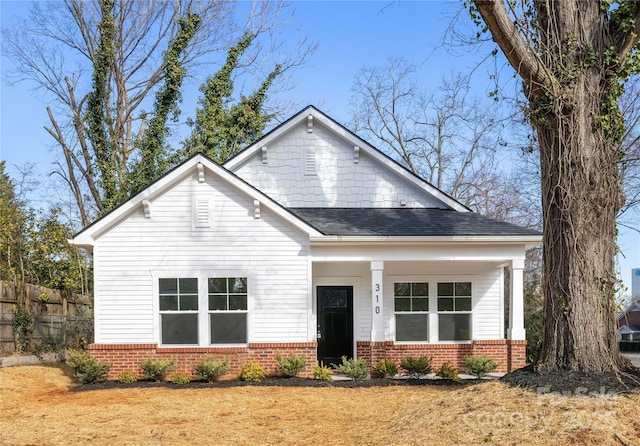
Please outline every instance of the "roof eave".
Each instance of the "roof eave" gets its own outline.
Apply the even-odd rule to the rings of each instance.
[[[459,235],[451,236],[381,236],[377,235],[371,236],[337,235],[326,235],[318,237],[310,237],[310,241],[312,245],[347,245],[370,244],[416,244],[431,245],[454,244],[485,244],[489,243],[496,244],[524,244],[526,249],[534,248],[542,243],[542,236],[538,235],[515,235],[511,236],[501,235],[492,235],[470,236]]]

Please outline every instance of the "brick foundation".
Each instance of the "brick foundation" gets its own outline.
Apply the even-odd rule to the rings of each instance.
[[[237,377],[245,363],[250,360],[254,361],[265,367],[267,375],[277,375],[277,368],[276,353],[286,356],[292,354],[305,356],[308,364],[300,375],[304,377],[312,377],[312,368],[316,363],[316,352],[317,342],[306,342],[302,343],[253,343],[245,347],[159,347],[155,344],[92,344],[88,346],[89,355],[101,361],[112,364],[107,379],[116,379],[121,372],[128,371],[141,375],[142,371],[139,366],[140,360],[150,357],[156,359],[164,358],[168,359],[175,358],[178,364],[169,373],[180,371],[194,377],[194,366],[209,356],[223,360],[227,358],[230,362],[230,371],[221,379]]]
[[[267,375],[277,375],[276,353],[286,356],[292,354],[305,356],[308,364],[299,376],[312,377],[312,368],[317,362],[316,350],[317,342],[304,342],[302,343],[252,343],[245,347],[160,347],[156,344],[90,344],[88,349],[91,356],[101,361],[112,364],[107,379],[116,379],[121,372],[130,371],[140,375],[139,361],[145,358],[176,358],[177,364],[173,371],[182,371],[194,377],[194,366],[209,356],[230,361],[230,371],[221,379],[237,377],[245,363],[251,359],[265,367]],[[467,344],[396,344],[392,341],[380,342],[357,341],[357,357],[366,360],[369,366],[387,358],[399,362],[402,358],[410,356],[416,357],[424,355],[433,358],[432,365],[434,369],[440,368],[441,364],[448,361],[461,370],[464,357],[470,355],[487,355],[500,363],[496,371],[504,373],[526,366],[526,341],[492,340],[478,341]]]
[[[432,366],[434,370],[438,368],[445,362],[449,362],[462,371],[464,357],[471,355],[487,355],[499,363],[496,372],[504,373],[526,366],[526,341],[494,340],[476,340],[471,343],[457,344],[396,344],[392,341],[379,342],[357,341],[357,357],[365,359],[370,366],[384,359],[392,359],[399,363],[402,358],[411,356],[416,357],[423,356],[432,357]]]

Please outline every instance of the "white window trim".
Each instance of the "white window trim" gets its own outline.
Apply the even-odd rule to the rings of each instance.
[[[199,270],[178,269],[174,270],[155,270],[148,272],[152,283],[152,298],[153,324],[154,333],[153,340],[160,348],[190,348],[194,347],[215,348],[232,348],[245,347],[251,343],[252,333],[253,300],[251,291],[255,276],[248,271],[240,269],[228,270]],[[245,277],[247,281],[247,342],[238,344],[211,344],[210,340],[207,279],[213,277]],[[198,344],[161,344],[161,323],[159,305],[159,278],[198,278]]]
[[[474,310],[476,287],[475,281],[464,276],[460,276],[453,278],[448,277],[444,279],[438,278],[434,284],[435,286],[435,296],[434,300],[435,306],[435,312],[437,319],[437,328],[438,332],[437,335],[438,343],[443,344],[469,344],[473,343],[474,337],[474,315],[473,308]],[[438,311],[437,306],[439,296],[437,292],[437,287],[438,283],[454,283],[457,282],[469,282],[471,285],[471,311]],[[471,317],[469,322],[470,330],[470,340],[439,340],[439,314],[467,314]],[[468,296],[459,296],[463,298]],[[446,298],[450,296],[442,296]]]
[[[162,339],[162,315],[170,314],[194,314],[198,315],[198,333],[197,331],[198,341],[200,338],[200,331],[201,323],[199,315],[201,311],[200,290],[200,281],[198,276],[185,274],[176,276],[159,276],[154,278],[154,314],[157,314],[156,321],[157,324],[156,341],[159,346],[168,347],[174,347],[178,348],[182,347],[187,348],[192,347],[196,347],[200,344],[175,344],[161,343]],[[196,278],[198,281],[198,310],[160,310],[159,305],[160,297],[159,288],[159,278],[174,279],[179,279]]]
[[[237,278],[243,277],[247,280],[247,288],[246,292],[247,298],[247,310],[209,310],[208,299],[209,294],[208,289],[208,280],[205,280],[206,306],[206,318],[207,322],[206,325],[207,331],[206,338],[210,347],[243,347],[248,345],[249,341],[249,314],[250,292],[250,283],[249,278],[245,275],[237,275],[219,276],[214,276],[210,275],[205,279],[214,278],[224,278],[228,279],[232,277]],[[247,339],[247,343],[213,343],[211,339],[210,320],[210,314],[246,314],[247,322],[247,331],[246,335]],[[230,294],[227,290],[227,299]]]
[[[432,319],[430,316],[432,308],[431,307],[432,302],[431,287],[431,282],[428,280],[400,280],[395,278],[391,280],[391,286],[392,294],[391,292],[392,302],[392,317],[394,326],[393,335],[394,342],[399,345],[424,344],[431,344],[432,332],[431,334]],[[399,312],[395,310],[395,283],[427,283],[429,295],[427,296],[429,300],[429,311],[401,311]],[[405,315],[416,315],[420,314],[427,315],[427,326],[428,330],[427,335],[427,340],[417,341],[403,341],[397,340],[397,330],[396,317],[398,314]]]
[[[393,310],[387,315],[390,325],[390,338],[395,343],[399,345],[440,344],[472,344],[474,339],[474,308],[477,302],[477,273],[462,273],[460,274],[423,274],[397,275],[393,274],[384,276],[385,304],[385,308],[390,308]],[[396,341],[396,326],[394,306],[394,282],[429,282],[429,316],[428,320],[429,332],[429,341]],[[471,305],[472,310],[466,313],[471,315],[470,327],[471,326],[470,340],[466,341],[441,341],[439,338],[439,314],[451,313],[456,314],[465,314],[462,312],[439,312],[437,308],[437,301],[438,297],[437,288],[437,284],[445,282],[470,282],[472,287],[471,296],[472,300]]]

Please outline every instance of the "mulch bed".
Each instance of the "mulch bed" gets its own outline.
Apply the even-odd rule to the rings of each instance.
[[[171,388],[178,389],[191,388],[224,388],[254,386],[279,387],[323,387],[362,388],[404,386],[437,386],[460,387],[480,384],[492,381],[495,379],[468,379],[457,381],[438,379],[387,379],[341,380],[330,382],[315,379],[292,377],[269,377],[257,382],[228,379],[211,383],[197,380],[184,384],[175,384],[167,381],[157,382],[143,379],[133,383],[122,383],[116,380],[90,384],[84,384],[73,387],[72,391],[82,391],[124,388]],[[505,375],[498,380],[503,383],[537,393],[554,393],[567,396],[580,395],[585,396],[601,394],[622,394],[640,390],[640,368],[631,368],[618,375],[613,373],[593,374],[581,372],[558,371],[550,372],[539,372],[531,365]]]
[[[578,395],[614,394],[627,393],[640,389],[640,368],[630,368],[619,374],[611,373],[605,373],[597,374],[581,372],[565,371],[537,372],[532,364],[503,376],[500,380],[509,385],[540,393],[547,393],[551,392],[567,396]]]
[[[114,380],[110,380],[99,383],[83,384],[76,386],[71,390],[78,391],[124,388],[151,388],[156,387],[182,389],[187,388],[222,388],[255,386],[278,387],[326,387],[361,388],[403,386],[445,386],[460,387],[490,381],[486,380],[468,379],[457,381],[438,379],[377,379],[355,380],[337,380],[330,382],[315,379],[294,377],[269,377],[263,379],[259,382],[247,381],[236,379],[228,379],[210,383],[196,380],[183,384],[175,384],[168,381],[159,382],[146,380],[142,380],[132,383],[123,383]]]

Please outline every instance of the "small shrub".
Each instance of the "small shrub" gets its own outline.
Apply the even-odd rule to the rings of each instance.
[[[139,364],[145,375],[149,378],[156,381],[162,381],[170,369],[176,365],[176,359],[155,359],[150,357],[141,360]]]
[[[252,361],[245,362],[245,364],[240,374],[240,379],[244,381],[248,381],[259,382],[265,377],[265,370],[263,366],[257,363]]]
[[[277,352],[276,357],[279,366],[279,370],[285,375],[289,377],[295,376],[307,365],[307,361],[305,357],[291,354],[287,357],[283,357]]]
[[[432,370],[431,363],[432,358],[423,356],[416,358],[410,356],[402,359],[400,363],[400,367],[405,370],[407,374],[413,377],[418,378],[421,376],[429,374]]]
[[[195,367],[196,375],[204,379],[209,382],[215,382],[222,375],[228,372],[230,364],[229,360],[219,360],[212,357],[206,357],[204,361],[199,363]]]
[[[482,355],[478,356],[468,356],[464,358],[463,365],[466,372],[477,377],[477,378],[481,378],[495,370],[499,364],[490,357],[486,355]]]
[[[332,370],[328,367],[323,365],[315,365],[313,368],[313,375],[315,379],[320,379],[329,382],[333,382],[332,374]]]
[[[366,378],[369,374],[368,367],[364,359],[349,359],[348,360],[346,356],[342,356],[342,363],[336,367],[345,375],[355,380],[362,380]]]
[[[393,377],[398,374],[398,367],[395,361],[388,359],[383,359],[373,366],[374,370],[377,374],[383,378],[389,378]]]
[[[170,376],[169,381],[175,384],[179,384],[180,385],[189,383],[191,381],[190,378],[188,374],[184,372],[175,372]]]
[[[79,382],[85,384],[106,381],[106,376],[111,366],[112,365],[100,361],[82,352],[75,350],[68,350],[67,353],[68,358],[66,364],[73,369],[73,377]]]
[[[117,376],[117,380],[121,383],[133,383],[137,382],[138,379],[137,374],[131,371],[125,371],[121,373]]]
[[[444,362],[441,366],[436,372],[436,376],[440,377],[441,379],[455,381],[459,381],[460,379],[458,375],[458,371],[456,367],[452,364],[448,362]]]

